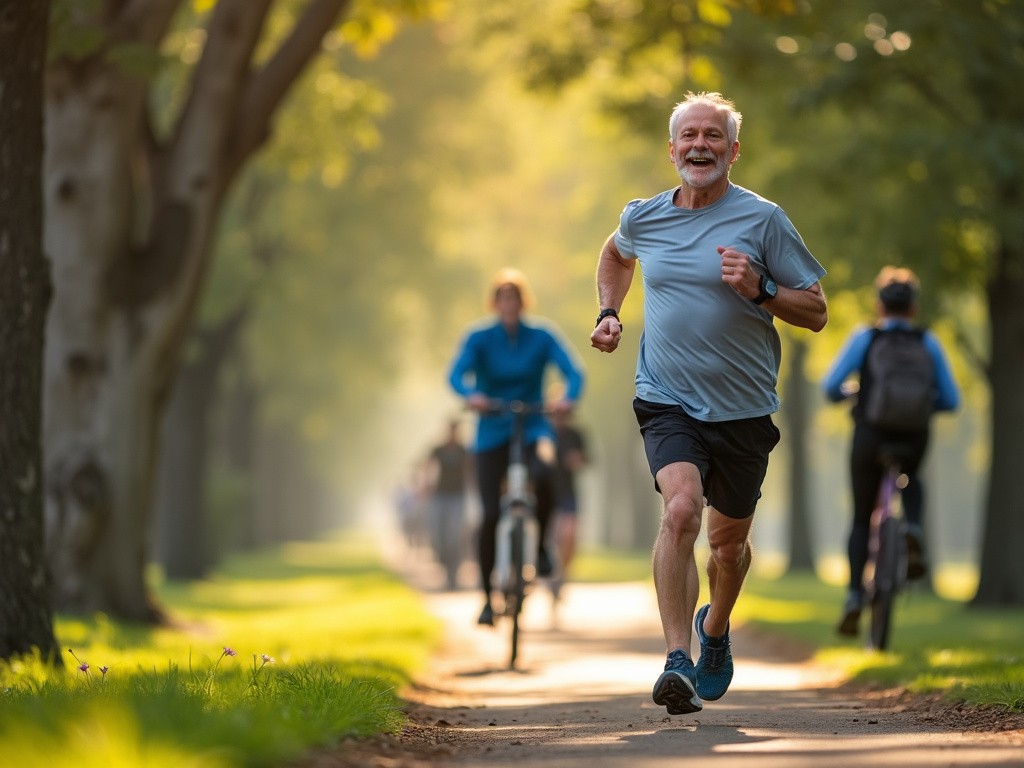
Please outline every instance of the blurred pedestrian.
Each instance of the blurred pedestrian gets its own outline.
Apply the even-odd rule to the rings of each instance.
[[[447,589],[456,589],[458,581],[458,571],[465,553],[465,528],[466,494],[473,470],[472,457],[460,435],[460,424],[455,418],[448,422],[445,440],[432,448],[428,457],[428,468],[430,488],[430,540],[436,559],[444,567]]]
[[[555,471],[556,502],[555,507],[554,540],[558,561],[556,573],[551,586],[554,599],[559,599],[562,587],[567,579],[576,550],[578,527],[579,497],[578,490],[578,474],[588,463],[587,445],[585,435],[574,422],[573,413],[555,413],[552,418],[555,431],[556,458]]]

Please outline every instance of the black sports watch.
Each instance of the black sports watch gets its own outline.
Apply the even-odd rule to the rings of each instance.
[[[619,323],[620,327],[622,326],[621,319],[620,321],[616,310],[612,308],[603,308],[599,313],[596,320],[595,327],[600,324],[603,319],[610,316],[615,318]]]
[[[776,298],[778,290],[777,284],[773,280],[762,275],[760,276],[759,285],[760,292],[758,296],[752,300],[757,306],[767,300]]]

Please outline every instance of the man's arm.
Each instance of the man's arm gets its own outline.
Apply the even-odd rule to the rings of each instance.
[[[620,311],[631,284],[635,268],[635,259],[624,259],[615,244],[613,234],[606,240],[600,255],[597,270],[597,292],[600,309],[609,308]],[[591,335],[592,346],[604,352],[613,352],[617,347],[621,336],[622,326],[615,318],[610,316],[603,319]]]
[[[779,286],[777,297],[766,301],[760,305],[769,310],[774,316],[791,325],[808,329],[817,332],[823,329],[827,322],[827,307],[823,290],[818,282],[805,289],[795,289]]]
[[[797,327],[806,328],[815,332],[822,330],[827,322],[827,308],[824,294],[819,282],[817,282],[805,289],[795,289],[779,285],[776,297],[765,301],[760,305],[781,320]],[[722,280],[733,288],[740,295],[752,300],[760,295],[760,274],[752,265],[747,255],[733,248],[719,247],[718,251],[722,259]]]

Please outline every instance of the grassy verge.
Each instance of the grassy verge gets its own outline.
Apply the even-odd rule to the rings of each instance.
[[[734,615],[736,622],[747,622],[816,649],[815,660],[842,669],[851,681],[870,686],[902,687],[917,693],[940,691],[950,698],[974,704],[997,704],[1018,712],[1024,710],[1024,608],[998,610],[973,608],[966,601],[941,598],[922,588],[913,587],[901,595],[896,606],[889,651],[882,653],[866,649],[863,639],[846,639],[836,636],[834,628],[845,593],[842,587],[828,584],[811,574],[785,575],[774,579],[754,574],[748,579]],[[650,552],[623,553],[592,551],[583,553],[574,565],[573,578],[583,581],[623,578],[650,579]],[[867,631],[867,614],[862,616],[862,633]]]
[[[294,544],[264,555],[235,558],[209,580],[160,587],[159,597],[181,625],[174,629],[152,629],[114,623],[99,615],[87,621],[58,617],[56,629],[69,668],[55,673],[31,658],[0,667],[0,765],[36,768],[144,765],[148,768],[280,765],[315,746],[331,744],[341,739],[397,731],[405,721],[398,692],[425,663],[441,634],[438,622],[426,613],[417,595],[380,567],[371,544],[347,539],[320,544]]]

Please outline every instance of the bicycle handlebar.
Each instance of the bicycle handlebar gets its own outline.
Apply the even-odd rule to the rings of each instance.
[[[527,415],[543,413],[550,413],[552,409],[546,402],[530,402],[519,400],[511,400],[489,399],[486,408],[481,412],[491,414],[504,414],[508,413],[513,414]]]

